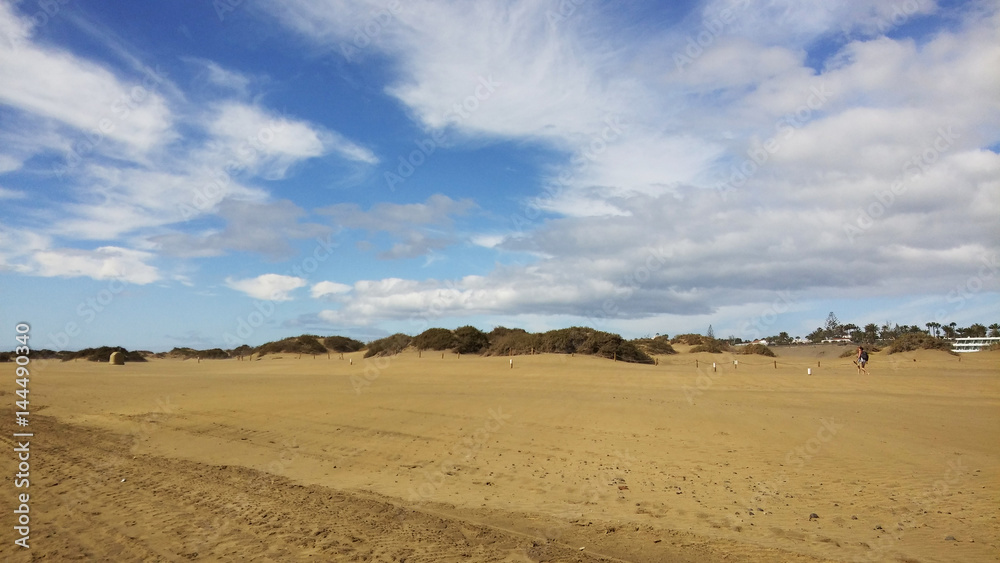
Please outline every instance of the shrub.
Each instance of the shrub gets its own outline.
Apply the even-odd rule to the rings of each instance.
[[[694,346],[705,344],[706,337],[698,334],[682,334],[676,336],[670,340],[670,344],[682,344]]]
[[[292,354],[326,354],[327,350],[315,335],[302,335],[297,337],[292,337],[273,342],[266,343],[254,349],[258,356],[263,356],[267,354],[287,353]]]
[[[470,326],[458,327],[454,332],[456,344],[454,349],[457,353],[464,354],[470,354],[479,353],[489,346],[489,339],[486,334],[474,327]]]
[[[409,346],[413,339],[408,335],[400,333],[370,342],[367,350],[364,356],[366,358],[374,356],[385,356],[397,354]]]
[[[951,351],[952,344],[945,340],[928,335],[924,333],[909,333],[901,336],[892,342],[888,348],[888,354],[918,350],[922,349],[931,350],[942,350],[957,356],[957,354]]]
[[[706,337],[702,337],[702,343],[691,348],[690,352],[693,353],[705,352],[712,353],[720,353],[732,350],[727,342],[715,339],[710,339]]]
[[[746,355],[751,355],[755,354],[770,357],[775,357],[775,353],[765,345],[757,343],[758,344],[750,344],[742,347],[739,353]]]
[[[227,352],[218,348],[206,350],[198,350],[186,347],[176,347],[166,354],[157,354],[153,356],[160,358],[167,357],[179,357],[187,359],[191,358],[212,359],[228,359],[229,355]]]
[[[131,352],[122,347],[112,347],[105,346],[96,348],[88,348],[75,352],[69,353],[62,355],[63,361],[67,361],[80,358],[90,361],[106,363],[110,360],[111,354],[115,352],[121,352],[126,362],[146,362],[147,360],[143,355],[136,351]]]
[[[446,350],[455,347],[456,343],[456,339],[451,330],[440,328],[430,328],[413,338],[411,344],[419,350]]]
[[[648,354],[654,354],[663,355],[676,354],[677,352],[671,345],[667,336],[659,336],[651,339],[647,338],[633,340],[632,343],[644,351]]]
[[[485,353],[486,355],[497,356],[502,356],[510,354],[521,355],[530,353],[533,350],[540,350],[541,340],[537,334],[533,334],[519,328],[511,329],[504,327],[497,327],[488,334],[489,345]]]
[[[364,344],[357,340],[341,336],[330,336],[323,339],[322,344],[328,349],[340,353],[346,353],[355,352],[364,348]]]

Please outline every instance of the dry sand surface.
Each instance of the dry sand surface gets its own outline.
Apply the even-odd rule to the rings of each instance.
[[[37,364],[31,381],[31,549],[12,545],[16,489],[5,481],[0,560],[175,561],[813,561],[996,562],[1000,556],[1000,352],[970,354],[957,358],[937,351],[873,356],[870,377],[859,376],[849,360],[815,352],[772,358],[684,353],[661,358],[658,366],[629,365],[591,357],[548,355],[499,358],[407,353],[373,362],[360,358],[267,357],[258,361],[154,361],[116,366],[80,362]],[[14,474],[13,443],[5,435],[7,475]],[[13,403],[13,382],[3,392],[5,405]]]

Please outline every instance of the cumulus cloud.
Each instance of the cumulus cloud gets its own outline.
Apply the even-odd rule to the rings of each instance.
[[[352,286],[336,282],[328,281],[323,281],[313,285],[310,289],[311,297],[318,299],[326,297],[330,297],[339,296],[349,292],[352,290]]]
[[[244,293],[256,299],[275,301],[287,301],[292,299],[290,293],[296,289],[306,286],[308,281],[299,277],[276,274],[264,274],[254,278],[242,279],[226,278],[225,285],[230,288]]]
[[[106,246],[91,251],[72,249],[63,249],[41,250],[32,255],[32,274],[46,277],[88,277],[99,280],[116,279],[126,282],[142,285],[160,280],[162,276],[156,268],[145,263],[153,258],[152,254],[146,252],[116,247]]]

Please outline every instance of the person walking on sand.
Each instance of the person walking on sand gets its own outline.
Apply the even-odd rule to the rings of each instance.
[[[860,375],[863,370],[866,376],[870,374],[865,367],[868,361],[868,353],[864,350],[862,346],[859,346],[857,350],[858,354],[855,362],[858,367],[858,374]]]

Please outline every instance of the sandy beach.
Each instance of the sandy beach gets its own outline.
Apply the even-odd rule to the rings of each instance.
[[[584,356],[544,355],[509,358],[409,352],[388,358],[267,356],[255,361],[154,360],[117,366],[80,361],[37,363],[32,378],[31,550],[16,547],[11,537],[17,489],[6,479],[2,523],[8,537],[0,549],[3,561],[61,560],[156,561],[839,561],[986,562],[1000,559],[1000,352],[955,355],[926,351],[873,356],[870,376],[859,376],[850,360],[837,358],[838,349],[802,349],[774,357],[684,353],[660,357],[658,366],[628,364]],[[15,467],[12,438],[4,437],[9,475]],[[13,384],[2,394],[12,404]]]

